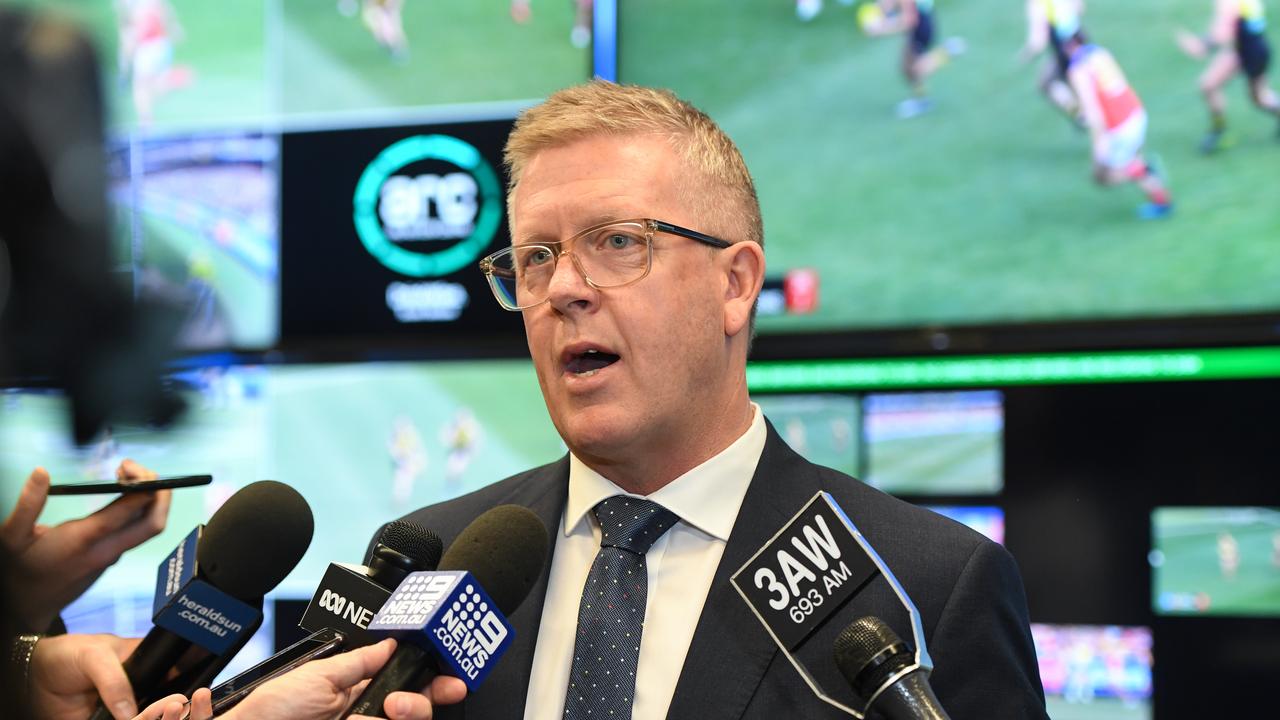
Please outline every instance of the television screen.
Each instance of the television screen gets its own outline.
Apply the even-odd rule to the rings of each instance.
[[[113,596],[152,586],[157,566],[191,528],[203,522],[240,487],[257,480],[274,479],[293,485],[311,505],[317,531],[305,558],[276,591],[283,597],[309,597],[329,561],[360,562],[373,534],[382,524],[420,507],[469,492],[521,470],[552,461],[566,451],[548,417],[531,364],[514,360],[458,363],[383,363],[288,366],[240,366],[204,368],[180,372],[173,381],[185,387],[191,409],[178,427],[162,432],[151,428],[116,426],[89,448],[76,448],[69,443],[64,401],[59,395],[15,388],[4,392],[0,444],[5,450],[0,461],[0,507],[10,507],[25,476],[38,464],[48,468],[56,483],[110,476],[123,457],[133,458],[162,474],[212,474],[212,485],[175,491],[166,532],[120,558],[93,587],[95,593]],[[54,523],[88,514],[110,500],[106,495],[51,497],[41,522]]]
[[[591,76],[591,3],[478,3],[456,0],[427,3],[387,3],[359,0],[315,3],[251,0],[224,0],[215,4],[193,0],[120,0],[111,3],[68,0],[15,0],[18,4],[57,12],[80,23],[97,44],[111,113],[109,123],[115,131],[251,127],[283,120],[338,116],[345,125],[443,106],[455,107],[455,113],[493,112],[493,105],[530,101]]]
[[[873,394],[864,398],[862,427],[866,465],[864,481],[889,493],[912,495],[962,495],[999,493],[1003,486],[1002,458],[1003,418],[1002,396],[998,391],[962,391],[958,392]]]
[[[1152,599],[1155,613],[1162,615],[1212,615],[1280,617],[1280,507],[1160,507],[1152,512],[1153,546],[1149,558],[1153,571]]]
[[[341,320],[355,316],[363,336],[401,331],[399,338],[457,334],[439,325],[462,316],[467,324],[492,302],[472,261],[491,248],[478,235],[505,240],[500,151],[511,121],[520,109],[560,88],[591,76],[592,3],[467,2],[389,3],[361,0],[315,3],[249,0],[208,3],[191,0],[124,0],[88,3],[71,0],[19,0],[18,4],[77,22],[97,44],[107,105],[108,158],[117,260],[139,296],[156,295],[178,305],[186,317],[177,342],[182,350],[229,349],[255,352],[278,345],[282,331],[310,318],[328,329],[325,338],[303,323],[304,339],[329,341],[351,328]],[[477,145],[494,172],[475,192],[457,186],[457,174],[423,157],[393,170],[410,170],[385,206],[379,183],[372,200],[383,221],[406,218],[417,201],[426,220],[446,220],[449,227],[436,234],[411,232],[384,240],[389,252],[430,254],[454,243],[465,246],[468,283],[399,267],[393,280],[355,288],[316,275],[300,256],[345,271],[326,244],[357,240],[352,221],[356,184],[365,168],[391,141],[370,149],[361,144],[387,140],[385,126],[415,126],[444,119],[461,124],[446,132]],[[306,299],[284,298],[290,311],[281,318],[281,245],[292,249],[294,288],[307,287]],[[492,322],[471,323],[480,332],[519,325],[491,308]],[[482,206],[473,220],[456,219],[473,205]],[[430,188],[424,177],[438,174],[446,181]],[[282,144],[293,165],[281,165]],[[299,196],[308,211],[296,210]]]
[[[1032,634],[1045,693],[1048,715],[1056,720],[1149,720],[1152,716],[1152,633],[1148,627],[1135,627],[1087,625],[1055,625],[1032,623]]]
[[[833,468],[852,476],[859,475],[859,401],[856,396],[833,394],[815,395],[758,395],[753,398],[760,406],[764,414],[791,448],[811,462]]]
[[[533,2],[522,0],[479,3],[468,0],[386,3],[367,0],[339,0],[335,2],[279,2],[280,49],[279,66],[281,111],[288,117],[354,111],[390,114],[413,107],[490,103],[541,98],[562,87],[583,81],[591,75],[591,2]]]
[[[182,309],[183,320],[177,344],[192,350],[223,348],[261,349],[275,344],[278,332],[279,224],[278,212],[278,136],[234,131],[171,136],[132,137],[128,142],[112,142],[109,153],[110,197],[114,210],[117,248],[114,254],[131,278],[136,295],[159,299]]]
[[[926,508],[965,525],[998,543],[1004,544],[1004,535],[1005,521],[1003,509],[993,506],[947,506],[925,505]]]
[[[1137,214],[1148,200],[1135,184],[1103,188],[1092,179],[1090,136],[1071,115],[1058,112],[1036,87],[1051,72],[1052,50],[1020,63],[1017,54],[1029,31],[1023,1],[932,2],[932,44],[911,67],[915,74],[935,72],[920,81],[921,100],[902,75],[907,35],[874,36],[865,3],[806,0],[656,0],[618,3],[618,77],[625,82],[670,88],[710,114],[739,145],[755,179],[763,211],[771,290],[759,322],[763,333],[1142,319],[1168,325],[1173,317],[1280,313],[1280,254],[1274,251],[1276,223],[1272,205],[1257,199],[1274,175],[1275,120],[1231,87],[1224,147],[1207,155],[1199,149],[1209,124],[1197,85],[1205,63],[1184,56],[1173,37],[1179,26],[1202,32],[1208,25],[1212,2],[1172,4],[1159,0],[1088,4],[1081,24],[1089,39],[1110,50],[1149,118],[1143,160],[1129,163],[1130,176],[1160,176],[1173,198],[1171,215],[1146,221]]]

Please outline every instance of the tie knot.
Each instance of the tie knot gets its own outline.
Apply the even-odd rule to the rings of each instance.
[[[649,500],[615,495],[598,503],[593,510],[602,530],[602,546],[618,548],[642,555],[668,530],[680,519],[672,512]]]

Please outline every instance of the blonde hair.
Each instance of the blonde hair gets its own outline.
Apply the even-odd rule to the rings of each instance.
[[[504,159],[509,172],[508,210],[525,166],[540,151],[598,135],[656,135],[665,137],[705,187],[686,191],[696,211],[732,232],[725,241],[751,241],[763,245],[763,227],[756,189],[741,154],[730,138],[706,114],[666,90],[596,80],[555,92],[544,102],[521,113],[505,146]],[[709,187],[710,193],[697,191]]]

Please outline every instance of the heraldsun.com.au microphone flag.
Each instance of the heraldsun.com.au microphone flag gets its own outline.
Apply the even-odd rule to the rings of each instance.
[[[153,607],[153,624],[217,655],[227,652],[248,631],[256,630],[261,614],[257,608],[236,598],[197,576],[197,547],[202,529],[198,527],[159,565]]]
[[[893,573],[830,494],[820,491],[731,577],[731,582],[782,652],[817,696],[823,701],[859,719],[865,718],[869,700],[856,708],[845,704],[828,694],[793,652],[820,625],[878,575],[884,578],[909,616],[915,648],[914,662],[902,671],[931,670],[933,665],[927,650],[919,612]]]

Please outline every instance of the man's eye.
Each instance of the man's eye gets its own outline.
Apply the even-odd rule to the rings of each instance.
[[[604,245],[606,249],[615,250],[625,249],[634,245],[638,241],[633,237],[625,234],[615,233],[606,237]]]
[[[524,266],[537,266],[547,264],[553,260],[553,255],[548,249],[536,249],[526,253]]]

